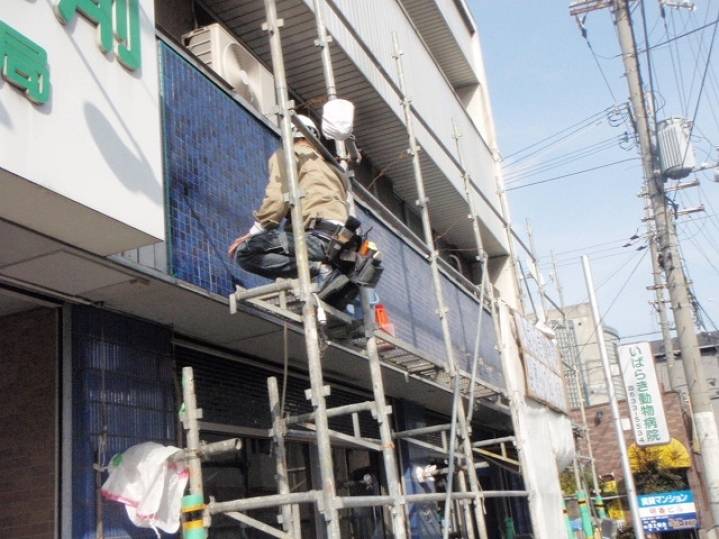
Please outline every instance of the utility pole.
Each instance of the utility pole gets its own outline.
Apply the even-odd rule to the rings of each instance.
[[[714,529],[719,525],[719,437],[711,405],[706,381],[703,371],[697,337],[695,332],[691,301],[677,245],[673,221],[668,217],[663,180],[654,148],[645,104],[634,36],[630,18],[629,0],[614,0],[612,4],[627,78],[650,202],[654,215],[659,252],[671,302],[676,331],[692,410],[694,427],[700,447],[704,475],[702,483],[707,492]]]
[[[658,263],[659,257],[659,252],[657,248],[657,236],[656,231],[652,225],[648,225],[648,244],[652,261],[652,271],[655,284],[651,287],[654,291],[656,304],[655,308],[659,317],[665,353],[665,359],[667,367],[670,389],[679,394],[680,400],[680,405],[683,411],[686,411],[683,392],[679,390],[680,384],[678,380],[679,371],[675,362],[673,341],[671,335],[671,326],[667,316],[664,291],[665,285],[662,276],[662,270]],[[646,192],[644,194],[647,206],[646,210],[647,220],[652,220],[651,209],[651,202]]]

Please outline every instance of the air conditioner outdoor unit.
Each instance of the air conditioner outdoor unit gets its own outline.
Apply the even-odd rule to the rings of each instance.
[[[184,43],[190,51],[228,83],[235,91],[272,122],[277,123],[273,111],[276,104],[274,82],[274,78],[271,72],[266,68],[227,31],[220,24],[212,24],[193,31],[183,36]]]

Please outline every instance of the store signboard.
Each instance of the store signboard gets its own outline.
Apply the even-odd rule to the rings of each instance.
[[[161,127],[158,69],[153,0],[55,0],[51,2],[28,2],[24,0],[4,0],[0,18],[0,58],[3,68],[0,78],[0,186],[7,196],[0,200],[0,216],[77,245],[72,233],[89,235],[88,229],[105,236],[105,249],[132,248],[164,239]],[[85,229],[72,232],[62,213],[73,212],[76,221],[84,221]]]
[[[619,360],[625,388],[630,417],[637,445],[642,446],[667,445],[671,440],[665,416],[661,392],[656,375],[651,347],[647,342],[618,346]]]
[[[638,496],[639,515],[645,532],[665,532],[679,530],[699,528],[699,521],[694,502],[692,490],[684,490]]]
[[[564,383],[562,363],[555,340],[550,339],[531,322],[515,311],[514,316],[524,363],[528,395],[536,400],[540,401],[557,410],[566,413],[568,409],[565,383]]]

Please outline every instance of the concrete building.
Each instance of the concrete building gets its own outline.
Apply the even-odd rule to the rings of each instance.
[[[548,315],[551,325],[557,334],[557,339],[565,361],[569,365],[574,367],[576,374],[568,373],[566,379],[572,409],[579,409],[579,396],[584,395],[584,401],[587,406],[608,402],[608,394],[603,367],[590,304],[584,303],[566,307],[564,317],[560,317],[559,312],[551,311]],[[614,388],[618,398],[623,398],[624,390],[618,365],[617,347],[620,339],[617,331],[611,327],[603,326],[605,343],[609,362],[614,378]]]
[[[193,367],[202,439],[209,442],[232,435],[242,440],[241,450],[203,465],[206,493],[219,501],[273,493],[271,417],[265,380],[272,375],[282,380],[285,410],[294,414],[311,412],[305,335],[300,324],[247,303],[230,316],[228,298],[237,282],[251,289],[268,281],[244,272],[227,259],[227,246],[250,226],[266,182],[268,156],[280,146],[272,57],[266,28],[266,2],[258,0],[110,0],[101,3],[63,0],[48,2],[5,2],[0,12],[0,53],[4,61],[0,87],[0,364],[5,405],[0,416],[0,452],[4,480],[0,527],[2,539],[36,538],[155,537],[154,531],[134,528],[120,503],[103,500],[99,493],[110,457],[145,441],[183,448],[186,442],[178,416],[182,367]],[[502,186],[478,30],[464,1],[380,0],[374,2],[286,0],[277,5],[289,95],[298,111],[319,120],[327,92],[314,10],[320,6],[328,33],[338,95],[355,103],[355,136],[365,158],[353,170],[356,213],[384,254],[385,271],[376,291],[394,326],[395,336],[379,359],[395,432],[450,423],[455,387],[447,361],[455,356],[463,402],[471,412],[471,442],[484,444],[476,465],[482,489],[497,493],[484,499],[483,522],[476,522],[457,501],[451,529],[467,536],[498,536],[511,520],[516,532],[552,539],[565,532],[557,474],[566,460],[568,429],[559,374],[545,365],[528,388],[523,354],[511,327],[522,315],[511,254],[514,246]],[[332,419],[335,483],[343,495],[365,495],[367,474],[382,493],[386,491],[380,456],[362,436],[376,439],[377,421],[369,413]],[[355,338],[336,338],[322,354],[322,367],[332,407],[362,402],[373,396],[366,349]],[[437,431],[421,436],[424,445],[398,440],[395,451],[406,494],[436,490],[435,483],[418,483],[414,471],[443,457],[436,451],[447,439]],[[318,450],[311,430],[287,440],[293,490],[318,489]],[[400,44],[427,199],[417,204],[417,174],[407,153],[408,137],[393,49],[393,33]],[[340,509],[341,529],[357,539],[390,536],[388,512],[376,508]],[[446,507],[429,502],[405,504],[407,526],[413,537],[439,537]],[[421,205],[427,206],[435,237],[446,313],[439,312],[430,264],[433,250],[422,239]],[[324,507],[303,504],[299,516],[302,538],[324,537]],[[257,529],[219,515],[214,517],[209,537],[259,537]],[[255,520],[277,525],[277,510],[251,510]],[[482,326],[475,381],[471,379],[478,322]],[[494,293],[483,300],[480,287],[483,277]],[[450,318],[451,340],[442,331],[443,316]],[[551,380],[552,398],[541,390]]]
[[[697,335],[701,354],[702,370],[707,380],[710,390],[710,396],[715,417],[719,417],[719,387],[718,383],[719,377],[719,332],[700,333]],[[673,390],[686,395],[687,391],[686,381],[681,358],[678,354],[679,347],[677,340],[673,339],[675,362],[673,368],[677,371],[676,378],[676,387],[672,388],[664,343],[663,339],[650,342],[654,356],[658,380],[666,390]]]

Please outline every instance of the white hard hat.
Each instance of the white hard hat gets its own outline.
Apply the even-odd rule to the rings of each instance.
[[[307,116],[298,114],[297,117],[302,123],[306,127],[308,128],[316,138],[319,138],[319,132],[314,122]],[[297,139],[301,138],[305,138],[302,132],[293,125],[292,129],[293,133],[293,138]]]

